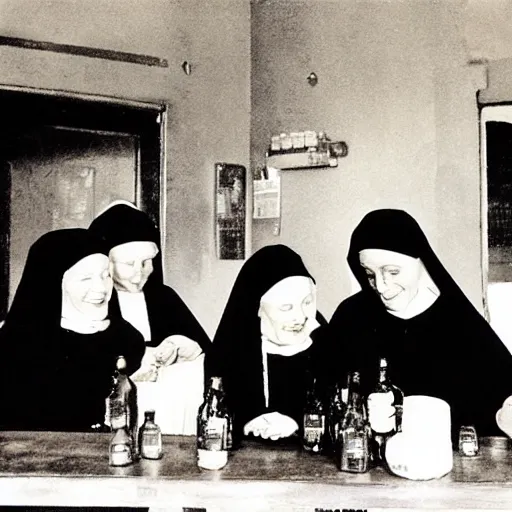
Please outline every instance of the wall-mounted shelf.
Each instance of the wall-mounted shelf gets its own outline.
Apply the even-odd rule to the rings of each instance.
[[[307,151],[286,153],[267,154],[267,167],[270,167],[283,170],[326,167],[335,167],[338,165],[338,161],[337,157],[331,155],[330,151],[311,151]]]

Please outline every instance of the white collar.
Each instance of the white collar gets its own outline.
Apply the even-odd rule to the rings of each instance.
[[[98,332],[104,331],[109,327],[110,323],[110,319],[96,320],[77,321],[77,319],[72,319],[64,317],[61,317],[61,322],[60,324],[62,328],[83,334],[92,334]]]
[[[144,292],[143,291],[135,293],[118,290],[118,301],[122,317],[126,320],[142,334],[145,341],[151,341],[151,331]]]
[[[285,356],[291,356],[304,351],[308,349],[312,344],[312,340],[310,336],[304,339],[301,343],[292,345],[279,345],[273,342],[269,339],[266,336],[262,335],[262,350],[264,354],[275,354]]]

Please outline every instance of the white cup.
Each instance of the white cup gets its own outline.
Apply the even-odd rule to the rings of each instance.
[[[389,439],[386,445],[386,459],[389,469],[395,474],[402,477],[415,480],[427,480],[441,477],[450,472],[453,466],[453,452],[451,438],[451,426],[450,407],[445,401],[433,397],[421,395],[404,397],[402,431]]]

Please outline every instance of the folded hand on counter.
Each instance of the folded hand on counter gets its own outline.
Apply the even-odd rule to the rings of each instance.
[[[244,427],[244,434],[248,435],[252,433],[255,436],[259,436],[265,439],[277,440],[278,439],[290,436],[299,429],[297,422],[290,417],[277,412],[272,412],[261,415],[248,422]]]

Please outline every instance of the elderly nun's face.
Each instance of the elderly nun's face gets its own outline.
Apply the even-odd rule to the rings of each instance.
[[[292,276],[279,281],[266,292],[261,299],[259,314],[264,321],[271,325],[275,334],[273,342],[280,345],[292,345],[303,342],[305,330],[309,334],[307,330],[307,322],[317,317],[315,285],[310,278],[303,276]]]
[[[360,265],[364,268],[371,287],[376,291],[387,310],[395,312],[404,312],[409,305],[418,293],[422,276],[424,271],[424,267],[420,259],[392,251],[377,249],[365,249],[359,252]]]
[[[158,253],[158,247],[154,242],[144,241],[137,241],[135,242],[129,242],[115,247],[110,251],[111,269],[112,275],[116,289],[122,291],[133,293],[141,292],[149,277],[153,271],[153,259]]]
[[[85,317],[91,320],[104,320],[108,314],[108,304],[112,291],[112,281],[109,271],[109,260],[107,256],[102,254],[92,254],[79,261],[64,273],[62,281],[63,298],[62,303],[62,316],[68,318]]]

